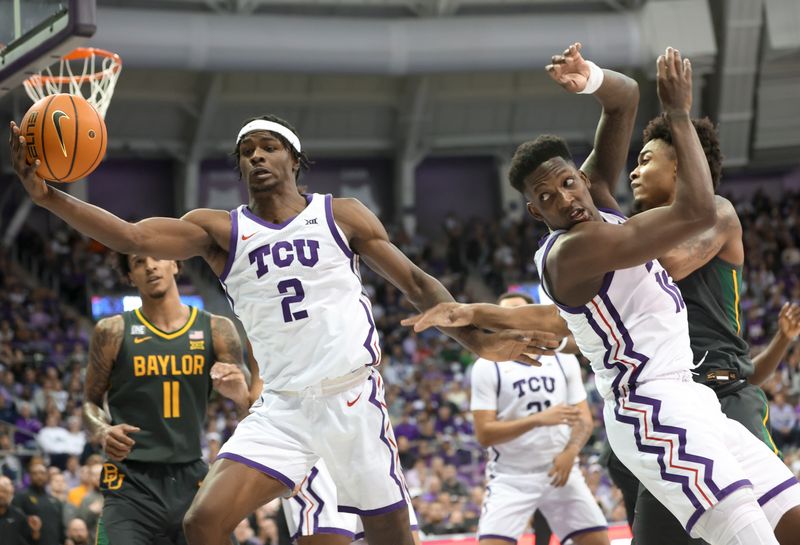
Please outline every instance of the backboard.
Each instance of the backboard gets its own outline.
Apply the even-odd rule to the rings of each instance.
[[[0,0],[0,96],[21,85],[23,80],[56,61],[62,56],[85,43],[96,31],[96,0]]]

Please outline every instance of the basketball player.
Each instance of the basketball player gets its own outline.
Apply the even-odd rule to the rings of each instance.
[[[233,308],[243,322],[266,390],[220,452],[183,523],[190,544],[223,544],[238,523],[258,507],[295,489],[319,458],[323,457],[337,487],[340,510],[361,515],[368,542],[411,545],[407,490],[397,461],[393,432],[384,406],[382,385],[374,371],[381,353],[368,299],[363,295],[357,266],[361,258],[393,284],[421,311],[452,298],[443,286],[412,263],[390,241],[378,218],[358,201],[317,194],[301,195],[297,189],[297,173],[310,165],[295,130],[280,118],[268,116],[247,121],[235,140],[235,155],[250,196],[249,203],[230,212],[198,208],[180,219],[152,218],[133,224],[49,186],[35,174],[39,161],[29,166],[25,159],[25,139],[12,121],[11,147],[16,171],[33,201],[54,213],[81,232],[120,252],[177,260],[201,255],[220,279]],[[546,346],[556,346],[549,333],[509,331],[491,334],[474,328],[447,332],[472,351],[497,361],[519,358],[528,362]]]
[[[494,362],[479,358],[471,370],[471,407],[477,438],[482,445],[488,448],[490,461],[487,465],[487,484],[478,532],[480,545],[504,545],[509,542],[516,543],[523,533],[533,512],[538,509],[546,518],[562,544],[570,540],[577,545],[609,545],[606,521],[576,463],[577,456],[591,435],[593,427],[578,360],[575,356],[563,353],[540,358],[541,366],[536,367],[514,362]],[[499,306],[511,308],[534,303],[527,295],[516,293],[508,293],[500,297]]]
[[[778,454],[767,427],[768,407],[765,395],[757,385],[771,375],[788,348],[792,337],[779,330],[769,347],[752,362],[749,356],[749,347],[742,337],[739,297],[744,259],[741,225],[733,205],[726,198],[716,195],[717,222],[712,228],[688,240],[658,259],[677,284],[687,309],[690,339],[695,362],[700,362],[693,373],[694,379],[712,388],[719,399],[723,413],[742,424]],[[644,132],[644,146],[638,157],[638,166],[630,175],[636,210],[645,210],[668,205],[674,200],[676,185],[676,165],[670,125],[663,115],[650,121]],[[632,525],[635,542],[640,545],[668,545],[688,542],[689,538],[677,519],[666,510],[644,486],[637,486],[638,491],[632,491],[631,486],[640,484],[609,450],[608,468],[626,498],[626,506],[636,505],[636,522]],[[722,167],[718,133],[708,118],[692,120],[710,169],[714,190],[719,185]],[[602,208],[619,209],[614,199],[616,179],[602,179],[592,183],[590,191],[595,204]],[[566,55],[559,69],[566,73],[580,74],[590,69],[578,50],[574,55]],[[781,313],[788,321],[791,310],[787,303]],[[638,493],[638,501],[632,496]]]
[[[207,403],[212,387],[234,401],[240,414],[245,414],[249,404],[246,378],[238,366],[243,365],[241,341],[233,323],[225,317],[213,315],[181,303],[175,277],[180,269],[176,262],[137,254],[125,255],[119,254],[119,269],[138,291],[142,300],[142,308],[100,320],[92,334],[85,389],[84,419],[91,435],[99,439],[110,461],[104,463],[101,481],[104,504],[98,531],[98,543],[148,545],[158,540],[185,544],[181,522],[209,468],[201,458],[201,436],[207,413]],[[102,408],[107,398],[109,414]]]
[[[290,498],[282,498],[283,511],[290,534],[297,545],[365,545],[363,525],[357,515],[338,511],[336,487],[324,461],[320,459],[302,483],[298,492]],[[419,545],[418,522],[413,508],[409,502],[408,512],[414,543]]]
[[[691,101],[691,66],[670,48],[658,60],[658,94],[672,133],[677,165],[676,193],[672,205],[648,210],[628,221],[618,212],[598,211],[589,193],[590,181],[573,164],[565,143],[554,137],[542,137],[517,148],[510,174],[513,185],[527,196],[529,212],[552,230],[535,257],[545,289],[557,304],[582,353],[591,359],[599,391],[605,398],[605,423],[611,445],[618,457],[677,518],[688,532],[713,544],[795,543],[800,531],[800,488],[795,477],[771,451],[740,424],[723,416],[714,392],[691,381],[692,358],[684,300],[656,258],[716,224],[716,212],[708,164],[689,116]]]

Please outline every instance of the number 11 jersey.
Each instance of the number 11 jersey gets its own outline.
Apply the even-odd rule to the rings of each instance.
[[[220,280],[234,312],[244,325],[266,390],[274,392],[299,391],[325,380],[343,376],[364,366],[377,365],[380,360],[380,348],[369,299],[362,291],[358,255],[352,251],[334,220],[331,195],[306,194],[307,206],[296,216],[281,224],[273,224],[258,217],[244,204],[231,212],[231,234],[228,259]]]

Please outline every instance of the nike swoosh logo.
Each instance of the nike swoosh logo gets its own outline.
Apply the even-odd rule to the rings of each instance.
[[[241,238],[244,241],[248,240],[250,238],[256,234],[256,232],[254,232],[249,235],[245,235],[243,234]]]
[[[354,400],[346,402],[348,407],[352,407],[360,398],[362,394],[359,394]]]
[[[134,342],[135,344],[139,344],[146,341],[151,339],[153,337],[149,336],[145,336],[147,337],[138,337],[134,338]]]
[[[62,131],[61,122],[62,118],[70,119],[68,115],[64,112],[60,110],[55,110],[52,115],[53,123],[55,127],[62,152],[65,157],[67,157]]]

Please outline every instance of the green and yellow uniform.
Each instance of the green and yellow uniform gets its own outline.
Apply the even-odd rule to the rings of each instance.
[[[159,330],[138,309],[123,314],[123,339],[111,372],[108,402],[112,425],[123,423],[138,427],[142,430],[131,435],[136,444],[123,462],[105,462],[100,485],[105,498],[102,518],[102,531],[98,530],[98,542],[114,545],[149,545],[155,542],[184,543],[182,519],[208,469],[201,457],[201,436],[206,418],[208,399],[213,387],[209,369],[215,362],[212,339],[211,315],[190,306],[190,315],[185,325],[178,330],[170,333]]]

